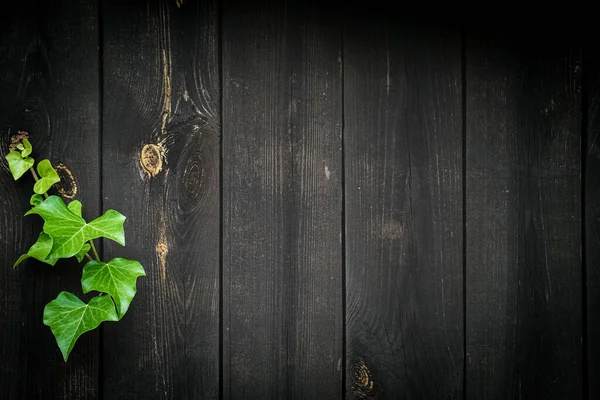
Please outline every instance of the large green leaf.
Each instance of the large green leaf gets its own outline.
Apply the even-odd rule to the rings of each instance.
[[[34,159],[30,157],[23,158],[20,152],[14,151],[6,155],[5,157],[8,162],[10,171],[13,176],[14,180],[17,180],[25,173],[34,165]]]
[[[123,226],[126,217],[114,210],[108,210],[105,214],[89,223],[69,209],[61,198],[57,196],[50,196],[45,201],[28,211],[25,215],[36,214],[40,215],[45,221],[43,230],[53,238],[53,245],[49,258],[68,258],[77,254],[88,240],[105,237],[115,241],[122,245],[125,245]]]
[[[43,320],[44,324],[50,327],[56,339],[65,361],[66,362],[71,351],[78,338],[84,333],[94,329],[104,321],[117,321],[118,319],[114,304],[109,296],[97,296],[93,298],[86,304],[73,294],[68,292],[61,292],[56,299],[47,304],[44,310]]]
[[[58,174],[52,166],[49,160],[46,159],[39,162],[37,166],[37,170],[40,178],[34,185],[34,192],[38,194],[43,194],[47,192],[53,184],[60,182],[60,178]]]
[[[57,258],[47,259],[48,256],[51,250],[53,242],[52,238],[44,232],[41,232],[37,240],[31,247],[27,253],[19,257],[19,258],[14,265],[13,268],[17,267],[21,263],[26,259],[31,257],[36,259],[49,265],[54,266],[58,260]]]
[[[136,293],[136,281],[139,276],[146,276],[145,272],[142,266],[138,261],[121,258],[115,258],[107,263],[96,261],[90,261],[84,266],[82,278],[82,285],[84,293],[95,291],[107,293],[112,296],[115,302],[120,318],[125,314],[132,300]]]

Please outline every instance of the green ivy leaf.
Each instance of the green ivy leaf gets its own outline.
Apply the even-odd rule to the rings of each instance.
[[[78,262],[82,262],[84,257],[88,253],[91,248],[90,244],[89,243],[85,243],[82,248],[75,256],[78,261]]]
[[[24,139],[22,144],[20,144],[16,147],[19,148],[21,151],[21,156],[24,158],[28,156],[32,153],[32,146],[28,139]]]
[[[9,168],[13,176],[14,180],[17,180],[34,165],[34,159],[30,157],[23,158],[19,152],[13,151],[6,155],[5,157],[9,165]]]
[[[67,258],[76,255],[87,241],[101,237],[105,237],[115,241],[124,246],[125,244],[123,225],[126,217],[114,210],[108,210],[100,217],[88,223],[81,217],[70,210],[59,196],[49,196],[46,200],[30,210],[24,215],[39,214],[45,221],[43,230],[53,238],[53,245],[49,258]]]
[[[31,247],[27,253],[19,257],[19,258],[12,267],[15,268],[25,260],[31,257],[36,259],[49,265],[54,266],[58,260],[58,258],[49,259],[47,258],[51,250],[53,242],[52,238],[44,232],[41,232],[37,240]]]
[[[47,304],[44,310],[43,320],[44,324],[50,327],[56,339],[65,361],[66,362],[70,353],[73,348],[76,341],[83,333],[94,329],[100,325],[103,321],[117,321],[118,319],[114,304],[109,296],[97,296],[93,298],[86,304],[73,294],[68,292],[61,292],[56,299]]]
[[[136,281],[139,276],[147,276],[142,266],[138,261],[121,258],[115,258],[107,263],[96,261],[90,261],[84,266],[82,278],[82,286],[84,293],[95,291],[107,293],[113,297],[119,314],[119,319],[123,317],[136,293]]]
[[[43,196],[38,194],[33,194],[30,199],[30,205],[35,206],[36,206],[42,202],[44,201],[43,198]]]
[[[49,160],[46,159],[39,162],[37,166],[37,170],[40,178],[34,185],[34,192],[38,194],[43,194],[47,192],[53,184],[60,182],[60,178],[58,174],[52,166]]]
[[[68,205],[68,209],[74,213],[75,214],[81,217],[82,215],[82,204],[81,202],[77,200],[72,200]]]

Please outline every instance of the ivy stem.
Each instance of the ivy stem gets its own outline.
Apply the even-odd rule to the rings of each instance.
[[[94,254],[98,262],[99,260],[100,262],[100,258],[95,247],[94,243],[92,239],[91,238],[89,242],[91,245],[91,247]]]
[[[36,183],[37,182],[39,181],[39,178],[33,167],[30,167],[29,169],[32,174]],[[47,193],[45,193],[42,195],[46,198],[48,198],[49,197]]]
[[[88,254],[90,253],[86,253],[85,256],[89,261],[93,261],[93,258]]]

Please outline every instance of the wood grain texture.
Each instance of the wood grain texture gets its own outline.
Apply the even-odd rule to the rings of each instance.
[[[8,139],[20,130],[29,132],[36,160],[49,158],[54,165],[63,164],[62,175],[64,179],[60,194],[81,200],[84,205],[84,217],[96,216],[99,211],[99,133],[98,16],[96,4],[85,1],[72,1],[67,4],[54,1],[36,1],[31,4],[3,8],[0,66],[2,101],[0,107],[2,154],[6,152]],[[54,269],[30,260],[14,271],[11,267],[16,258],[34,242],[42,226],[40,219],[21,217],[28,207],[27,198],[31,196],[33,181],[29,176],[15,184],[7,173],[7,167],[2,156],[1,182],[3,201],[0,246],[4,247],[0,262],[1,300],[0,333],[2,337],[0,387],[4,398],[52,399],[67,398],[96,398],[98,394],[98,332],[89,333],[80,338],[66,365],[50,329],[42,324],[43,307],[64,289],[81,295],[81,266],[72,261],[62,261]],[[67,180],[63,172],[69,169],[78,188],[78,193],[66,192]]]
[[[341,27],[335,23],[335,15],[326,13],[316,2],[253,2],[227,1],[223,10],[223,158],[224,264],[223,296],[224,304],[224,398],[287,399],[333,399],[341,397],[342,319],[342,254],[341,239],[342,201],[341,126],[342,120]]]
[[[587,121],[585,142],[588,144],[584,150],[585,172],[584,192],[585,196],[585,211],[584,218],[585,230],[587,305],[587,346],[589,397],[591,399],[600,397],[600,317],[600,272],[598,268],[600,264],[600,47],[591,39],[584,48],[583,71],[583,80],[586,111]]]
[[[347,398],[402,398],[407,399],[462,398],[463,392],[462,213],[461,46],[460,31],[455,27],[418,26],[392,18],[358,18],[346,20],[344,43],[344,95],[346,198]]]
[[[104,209],[116,208],[128,217],[125,227],[127,242],[126,249],[114,244],[106,246],[106,258],[124,256],[140,260],[148,275],[138,280],[138,292],[126,316],[119,323],[107,326],[104,332],[104,391],[106,398],[194,398],[213,399],[219,396],[219,196],[220,85],[218,67],[218,15],[216,3],[211,1],[188,2],[140,1],[129,2],[107,1],[104,5],[104,126],[103,167]]]
[[[469,30],[466,37],[467,130],[466,134],[467,210],[467,386],[469,399],[497,399],[540,398],[549,399],[582,398],[581,201],[580,155],[581,117],[580,59],[578,49],[556,38],[525,36],[497,30],[497,36],[489,35],[489,28]]]

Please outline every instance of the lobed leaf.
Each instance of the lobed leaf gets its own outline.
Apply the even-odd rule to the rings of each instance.
[[[5,157],[9,165],[10,170],[14,180],[17,180],[25,173],[34,165],[34,159],[30,157],[23,158],[20,152],[14,151],[6,155]]]
[[[101,237],[105,237],[125,245],[123,225],[125,218],[122,214],[110,209],[102,216],[88,223],[80,216],[70,210],[59,196],[49,196],[45,201],[28,211],[25,215],[36,214],[40,215],[45,221],[43,230],[54,239],[50,257],[55,258],[67,258],[76,255],[87,241]]]
[[[44,324],[50,327],[55,337],[64,359],[66,362],[70,353],[79,337],[84,333],[94,329],[100,325],[103,321],[117,321],[118,317],[116,312],[114,303],[109,296],[97,296],[93,298],[86,304],[73,294],[68,292],[61,292],[56,299],[47,304],[44,310],[43,320]]]
[[[46,159],[39,162],[37,166],[37,170],[40,178],[34,185],[34,192],[41,195],[47,192],[53,184],[60,182],[60,178],[58,174],[51,164],[49,160]]]
[[[136,281],[139,276],[147,276],[142,266],[138,261],[121,258],[115,258],[107,263],[96,261],[90,261],[84,266],[82,278],[82,287],[85,294],[91,291],[97,291],[107,293],[114,299],[120,319],[126,312],[132,300],[136,293]]]
[[[31,257],[36,259],[49,265],[54,266],[58,260],[58,258],[47,258],[51,250],[53,242],[52,238],[48,234],[41,232],[37,240],[31,247],[26,254],[20,256],[13,266],[14,269],[25,260]]]

